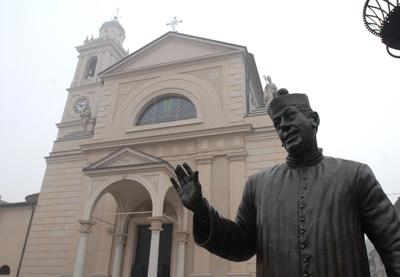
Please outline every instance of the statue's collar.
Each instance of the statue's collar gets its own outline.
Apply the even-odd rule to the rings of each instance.
[[[290,154],[287,157],[286,161],[289,167],[295,168],[302,167],[307,167],[312,166],[320,162],[323,158],[322,149],[319,148],[316,152],[310,154],[301,159],[292,157]]]

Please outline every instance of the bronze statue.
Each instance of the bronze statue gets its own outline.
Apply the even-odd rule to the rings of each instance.
[[[319,115],[311,109],[308,98],[305,94],[288,94],[287,90],[281,88],[270,104],[269,112],[277,132],[288,154],[286,162],[264,170],[249,177],[246,184],[235,221],[224,218],[203,198],[197,172],[193,172],[187,164],[178,165],[175,170],[179,183],[172,177],[171,181],[180,195],[184,206],[194,212],[193,221],[193,232],[196,243],[218,256],[235,261],[244,261],[257,254],[257,277],[365,277],[370,276],[364,237],[364,233],[370,238],[381,257],[389,277],[400,277],[400,220],[392,205],[368,166],[357,162],[324,156],[317,144],[316,134],[319,124]]]

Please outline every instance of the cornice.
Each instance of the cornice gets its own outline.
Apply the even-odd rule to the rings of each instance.
[[[123,58],[126,56],[126,53],[122,46],[120,46],[113,41],[111,40],[97,38],[96,40],[95,40],[91,43],[84,44],[76,47],[76,48],[79,53],[92,50],[95,49],[99,49],[102,47],[112,46],[110,47]]]
[[[66,127],[76,126],[80,124],[81,124],[81,119],[77,120],[74,120],[68,121],[57,123],[56,122],[56,126],[59,128]]]
[[[84,173],[89,176],[105,175],[121,173],[127,172],[132,173],[132,171],[150,172],[154,172],[156,170],[162,170],[166,172],[167,174],[172,176],[174,174],[174,170],[172,166],[167,162],[163,162],[159,163],[154,163],[140,164],[132,165],[116,166],[100,168],[88,169],[83,169]]]
[[[245,137],[246,142],[247,141],[258,141],[261,139],[275,139],[279,138],[274,127],[262,127],[260,128],[254,128],[254,131],[250,138],[249,136]]]
[[[103,85],[100,78],[99,77],[99,81],[98,81],[91,83],[84,84],[76,86],[71,86],[71,87],[66,89],[69,93],[80,92],[82,92],[82,90],[92,90],[97,89],[102,87]]]
[[[190,139],[210,136],[214,136],[230,134],[241,133],[248,133],[254,130],[251,124],[241,124],[243,125],[238,125],[223,127],[214,128],[210,129],[189,131],[184,132],[167,134],[157,135],[150,135],[128,139],[120,140],[116,140],[101,142],[96,142],[84,144],[81,145],[83,151],[87,151],[101,149],[105,149],[117,147],[127,146],[127,145],[131,146],[151,143],[172,141]]]
[[[52,152],[48,155],[50,156],[45,157],[46,163],[49,164],[64,162],[77,161],[85,161],[86,157],[81,150],[68,150],[70,151],[66,151]]]

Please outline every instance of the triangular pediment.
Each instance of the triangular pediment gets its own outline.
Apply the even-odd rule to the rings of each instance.
[[[127,147],[121,149],[108,155],[100,160],[93,163],[84,169],[84,171],[115,168],[120,167],[127,167],[148,165],[155,164],[168,163],[163,160],[153,156],[134,149]]]
[[[211,57],[223,54],[233,53],[239,51],[247,51],[246,47],[207,39],[173,32],[169,32],[138,50],[112,66],[100,73],[101,76],[126,72],[157,66],[177,63],[186,61],[190,61],[208,57]]]

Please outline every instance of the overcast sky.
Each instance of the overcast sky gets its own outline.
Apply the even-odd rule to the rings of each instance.
[[[325,1],[318,0],[298,1],[263,0],[259,1],[188,1],[169,1],[39,0],[0,0],[0,194],[3,200],[10,202],[23,201],[27,194],[39,192],[46,167],[44,157],[50,152],[57,133],[56,123],[60,122],[67,95],[67,89],[72,81],[78,54],[74,47],[82,44],[87,35],[98,37],[98,30],[102,23],[111,19],[116,9],[120,9],[120,21],[126,32],[124,47],[132,52],[169,31],[166,23],[175,16],[184,21],[176,28],[182,33],[248,46],[248,51],[254,54],[260,75],[270,75],[278,87],[285,87],[291,92],[308,93],[313,109],[319,112],[321,120],[318,137],[320,147],[324,148],[324,154],[363,162],[369,164],[387,194],[400,193],[400,185],[398,179],[400,148],[399,108],[400,92],[400,60],[389,57],[379,38],[369,33],[363,25],[362,12],[364,1],[351,1],[347,0]],[[391,195],[392,202],[400,195]]]

